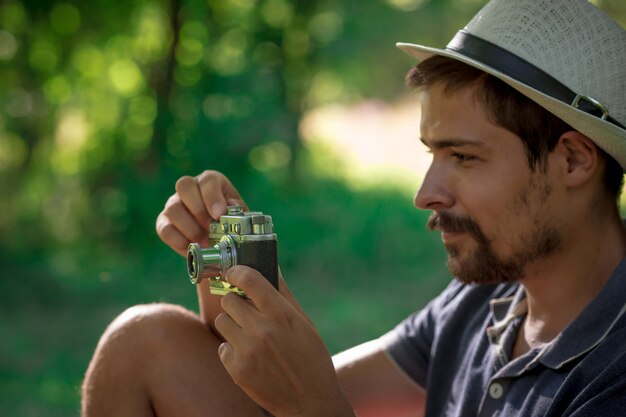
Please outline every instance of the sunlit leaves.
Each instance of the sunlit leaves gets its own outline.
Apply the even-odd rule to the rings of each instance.
[[[215,22],[221,26],[227,27],[228,26],[245,24],[250,16],[254,11],[259,1],[257,0],[231,0],[227,1],[219,0],[209,0],[208,2],[214,16]]]
[[[121,117],[121,100],[118,96],[110,94],[108,90],[104,88],[93,88],[83,93],[81,98],[84,103],[88,113],[88,117],[90,121],[95,127],[95,131],[100,132],[110,130],[114,130],[118,124]]]
[[[45,96],[48,102],[52,104],[61,104],[67,102],[71,98],[72,94],[72,89],[70,84],[65,77],[61,75],[57,75],[52,77],[45,82],[43,91],[44,89]]]
[[[268,172],[276,169],[283,168],[288,165],[292,157],[292,153],[289,147],[284,142],[278,141],[274,141],[269,143],[255,147],[249,152],[249,161],[254,168],[262,172]]]
[[[101,50],[90,44],[86,44],[77,47],[71,58],[73,66],[77,69],[82,77],[89,78],[100,78],[102,75],[102,70],[105,64],[105,58]]]
[[[195,65],[200,62],[203,56],[204,51],[204,47],[203,43],[198,40],[193,38],[182,38],[176,50],[176,58],[179,63],[184,66],[191,66]]]
[[[372,2],[265,0],[130,0],[123,2],[77,2],[69,0],[36,3],[7,0],[0,4],[0,81],[7,85],[0,93],[0,172],[22,182],[9,190],[10,178],[0,183],[12,204],[0,210],[23,229],[25,225],[63,243],[96,231],[103,234],[130,226],[125,212],[136,210],[135,216],[142,219],[141,207],[148,204],[140,198],[157,198],[158,190],[139,197],[131,182],[149,173],[152,181],[162,185],[178,176],[211,167],[232,169],[250,167],[268,174],[294,169],[298,162],[298,121],[304,112],[330,102],[351,100],[364,88],[370,94],[388,90],[392,73],[398,73],[397,89],[401,89],[403,64],[377,60],[383,48],[403,60],[400,52],[393,51],[394,40],[411,40],[414,35],[396,38],[401,18],[408,34],[425,28],[421,15],[408,18],[397,10],[418,6],[420,0],[381,0]],[[50,226],[56,210],[64,215],[55,226]],[[70,203],[61,203],[64,194],[71,194]],[[448,4],[474,0],[445,0]],[[74,231],[62,237],[63,230]]]
[[[143,86],[144,82],[143,74],[132,60],[128,59],[121,59],[113,62],[109,68],[108,73],[109,78],[112,85],[121,95],[128,96],[132,96],[139,92]]]
[[[345,92],[345,90],[341,78],[336,74],[327,70],[317,72],[313,77],[307,98],[307,103],[310,107],[314,107],[334,102],[341,98]]]
[[[328,10],[323,10],[315,14],[308,23],[309,31],[312,37],[323,44],[331,42],[336,39],[341,34],[343,27],[343,19],[341,15],[337,10],[330,9]]]
[[[145,5],[139,10],[135,19],[137,23],[134,32],[131,42],[133,54],[133,58],[140,63],[149,63],[163,59],[166,55],[171,41],[172,35],[168,23],[168,17],[164,11],[155,4],[148,4]]]
[[[58,173],[71,174],[75,174],[81,171],[84,167],[82,166],[83,160],[81,156],[87,141],[90,129],[90,125],[86,119],[84,112],[78,109],[67,110],[60,116],[55,133],[54,139],[55,145],[54,150],[51,156],[52,165],[52,169]]]
[[[293,4],[287,0],[265,0],[261,7],[261,16],[269,26],[277,28],[286,28],[291,22],[294,15],[294,11]]]
[[[223,34],[216,43],[211,53],[206,56],[207,63],[220,75],[235,75],[241,73],[245,68],[247,64],[247,54],[245,53],[249,42],[249,34],[244,30],[240,28],[232,28]]]
[[[208,34],[206,26],[200,22],[196,21],[191,21],[184,24],[181,29],[179,43],[175,52],[175,55],[178,63],[184,66],[193,66],[197,64],[202,60],[204,53],[204,48],[208,41]]]
[[[426,0],[385,0],[388,4],[394,7],[404,11],[412,11],[418,9]]]

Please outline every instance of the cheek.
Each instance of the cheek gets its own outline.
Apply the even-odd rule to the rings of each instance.
[[[468,215],[478,222],[481,226],[490,219],[496,218],[503,210],[507,198],[506,191],[506,187],[503,187],[495,181],[489,179],[478,182],[468,181],[460,181],[458,185],[457,202],[460,211],[466,211]]]
[[[468,185],[464,187],[464,197],[458,201],[464,211],[476,222],[487,239],[494,245],[509,244],[516,240],[517,235],[533,226],[535,217],[530,212],[530,205],[534,197],[531,189],[507,182],[491,180],[484,182],[481,186],[472,188]]]

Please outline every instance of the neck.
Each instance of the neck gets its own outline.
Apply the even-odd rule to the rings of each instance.
[[[626,238],[623,225],[619,216],[615,215],[611,221],[605,219],[597,222],[587,221],[576,225],[571,233],[563,237],[563,247],[558,252],[546,259],[539,260],[527,266],[524,277],[521,282],[526,292],[528,307],[528,313],[518,337],[514,356],[519,356],[530,348],[540,346],[551,341],[571,323],[589,304],[598,294],[611,276],[613,271],[626,255]]]

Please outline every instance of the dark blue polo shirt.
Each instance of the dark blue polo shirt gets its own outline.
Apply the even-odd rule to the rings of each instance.
[[[410,377],[427,391],[426,417],[493,416],[576,416],[626,416],[626,299],[626,258],[620,264],[598,296],[568,327],[551,342],[540,349],[532,350],[514,360],[510,359],[518,330],[527,311],[523,286],[512,284],[469,286],[453,281],[445,291],[424,309],[412,315],[382,338],[391,357]]]

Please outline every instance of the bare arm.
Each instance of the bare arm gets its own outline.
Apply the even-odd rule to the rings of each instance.
[[[156,229],[159,236],[165,243],[182,256],[186,256],[187,248],[191,242],[197,242],[203,247],[208,247],[208,229],[211,222],[218,220],[221,215],[225,214],[227,205],[241,205],[246,206],[238,192],[226,177],[217,171],[206,171],[195,177],[187,176],[181,177],[176,184],[176,192],[167,201],[163,210],[158,216],[156,222]],[[214,329],[214,320],[222,310],[220,303],[221,297],[211,295],[209,291],[209,283],[205,279],[197,287],[199,303],[200,316],[204,323]]]
[[[357,346],[334,356],[333,360],[340,384],[354,410],[359,417],[420,417],[424,415],[426,391],[409,378],[395,363],[383,349],[380,341],[376,339]]]

